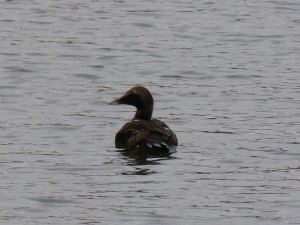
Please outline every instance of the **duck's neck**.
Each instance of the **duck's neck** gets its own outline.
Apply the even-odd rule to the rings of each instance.
[[[151,120],[153,110],[153,106],[150,106],[152,107],[148,107],[143,109],[137,109],[136,113],[134,117],[134,119],[150,120]]]

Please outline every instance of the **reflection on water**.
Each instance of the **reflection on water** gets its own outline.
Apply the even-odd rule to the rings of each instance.
[[[149,175],[155,173],[155,171],[152,171],[148,169],[136,168],[135,167],[136,171],[132,171],[124,172],[120,173],[123,175]]]
[[[174,158],[173,156],[169,155],[153,156],[149,156],[145,151],[138,149],[136,150],[130,150],[132,151],[124,150],[120,150],[116,151],[119,152],[123,157],[124,155],[124,159],[128,161],[128,164],[126,165],[158,165],[160,161],[167,160]]]
[[[0,157],[1,176],[0,218],[1,224],[118,224],[122,223],[139,224],[299,224],[299,136],[300,132],[299,113],[299,33],[299,3],[295,1],[225,1],[157,1],[62,1],[58,4],[45,0],[41,1],[1,1],[0,104]],[[165,121],[180,139],[178,151],[170,157],[149,158],[118,151],[114,147],[113,139],[118,128],[128,120],[133,108],[124,106],[123,111],[105,104],[135,84],[143,85],[149,88],[155,100],[154,116]]]

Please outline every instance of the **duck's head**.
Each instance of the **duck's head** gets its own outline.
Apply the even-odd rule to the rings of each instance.
[[[124,95],[111,102],[111,104],[125,104],[135,106],[137,109],[134,119],[137,119],[150,120],[152,116],[154,102],[151,93],[145,87],[141,86],[136,86],[124,93]]]

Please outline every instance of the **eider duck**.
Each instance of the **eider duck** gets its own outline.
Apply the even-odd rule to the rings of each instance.
[[[125,104],[135,106],[137,110],[133,119],[126,123],[117,133],[115,137],[115,144],[116,148],[128,150],[133,150],[139,148],[145,149],[149,155],[169,155],[175,152],[178,145],[177,137],[169,127],[163,122],[157,119],[152,118],[153,108],[154,103],[153,98],[150,92],[145,87],[141,86],[136,86],[127,91],[124,95],[110,103],[113,104]]]

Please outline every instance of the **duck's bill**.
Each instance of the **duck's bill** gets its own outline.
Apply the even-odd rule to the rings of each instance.
[[[107,103],[110,105],[115,105],[120,104],[119,101],[119,99],[115,99],[117,100],[114,100],[110,102]]]
[[[127,104],[126,100],[127,101],[128,101],[128,97],[130,97],[130,93],[125,93],[124,95],[116,99],[109,103],[109,104],[113,105],[120,104]]]

